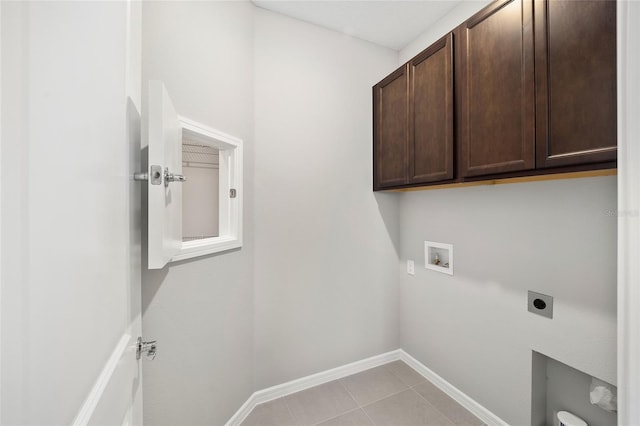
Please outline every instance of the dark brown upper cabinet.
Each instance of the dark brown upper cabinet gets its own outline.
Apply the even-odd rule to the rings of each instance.
[[[509,0],[495,2],[483,9],[459,27],[456,32],[456,86],[458,93],[458,135],[460,146],[459,168],[462,177],[467,177],[528,170],[535,168],[534,147],[535,131],[534,110],[535,104],[534,47],[532,14],[533,6],[531,0]]]
[[[616,0],[496,0],[380,82],[374,88],[374,190],[523,177],[616,168],[617,152],[616,117]]]
[[[408,71],[408,64],[391,74],[375,86],[373,88],[374,140],[374,150],[373,154],[374,166],[374,190],[399,186],[407,183],[409,122]]]
[[[547,1],[537,0],[535,4],[536,128],[536,167],[540,168],[575,165],[616,160],[617,154],[616,116],[616,0],[582,1]]]
[[[374,111],[374,189],[381,189],[409,184],[427,183],[454,179],[453,78],[453,36],[449,34],[436,42],[379,83],[373,89]]]
[[[453,179],[454,175],[453,82],[453,34],[448,34],[412,59],[409,63],[410,94],[409,99],[409,170],[408,183],[412,184],[433,182]]]

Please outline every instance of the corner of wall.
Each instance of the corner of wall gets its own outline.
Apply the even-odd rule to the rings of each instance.
[[[397,300],[397,240],[396,206],[386,201],[392,196],[374,196],[371,186],[372,152],[371,87],[396,67],[398,52],[266,10],[255,10],[255,102],[256,172],[255,343],[256,387],[263,388],[397,348],[397,310],[392,301]]]
[[[452,30],[478,11],[491,2],[491,0],[463,0],[455,7],[427,30],[420,35],[406,46],[399,52],[399,65],[404,63]]]

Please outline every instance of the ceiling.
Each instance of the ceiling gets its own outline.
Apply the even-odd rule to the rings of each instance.
[[[252,0],[256,6],[359,38],[386,47],[396,50],[400,50],[413,40],[441,17],[459,4],[462,0],[386,0],[356,1],[344,0],[340,1],[332,0],[319,1],[297,0]]]

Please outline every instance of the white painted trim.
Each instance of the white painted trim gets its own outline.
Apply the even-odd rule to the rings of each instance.
[[[339,367],[291,381],[255,392],[249,398],[231,418],[225,426],[239,426],[257,405],[300,391],[354,374],[398,360],[402,360],[469,411],[490,426],[509,426],[504,421],[438,375],[401,349],[385,353]]]
[[[243,141],[238,138],[180,116],[177,116],[183,133],[183,137],[197,143],[213,147],[219,151],[219,236],[205,239],[183,242],[179,251],[173,255],[170,261],[173,262],[225,251],[242,247],[243,201]],[[236,189],[236,198],[231,199],[228,192],[231,188]]]
[[[102,370],[96,381],[73,422],[73,426],[86,426],[92,417],[115,370],[131,339],[131,335],[127,331],[120,339]]]
[[[373,368],[399,359],[399,351],[396,350],[338,367],[298,379],[279,385],[265,389],[255,393],[256,404],[263,403],[275,399],[316,386]]]
[[[183,129],[189,131],[189,139],[208,145],[212,145],[221,150],[230,149],[235,149],[237,146],[242,145],[242,140],[238,138],[194,121],[179,115],[178,119]]]
[[[127,411],[127,412],[124,417],[122,424],[122,426],[129,426],[133,425],[133,405],[131,405]]]
[[[257,405],[297,392],[325,383],[355,374],[371,368],[386,364],[400,359],[400,350],[396,350],[368,358],[298,379],[258,391],[251,395],[250,397],[232,417],[226,424],[226,426],[236,426],[241,424],[249,414]]]
[[[180,252],[171,258],[171,262],[183,260],[229,250],[242,247],[242,241],[236,237],[229,236],[225,236],[215,237],[199,240],[185,242],[184,241]]]
[[[2,254],[0,249],[0,343],[2,340],[2,308],[1,310],[2,302],[2,273],[1,275],[2,267]],[[3,141],[1,137],[2,133],[2,119],[1,121],[2,113],[2,103],[1,83],[0,86],[0,177],[1,175],[1,154],[3,145]],[[1,42],[0,45],[0,84],[2,80],[1,72],[2,68],[2,57]],[[2,225],[2,220],[1,216],[2,206],[1,199],[2,201],[1,190],[0,192],[0,229],[1,231]],[[2,392],[0,386],[0,422],[2,418]],[[2,12],[1,14],[2,8],[0,4],[0,35],[2,32]],[[2,351],[0,348],[0,376],[2,376]],[[1,242],[2,240],[0,231],[0,246],[2,246]]]
[[[424,252],[425,264],[424,262],[425,269],[429,269],[438,272],[450,275],[454,275],[454,257],[453,246],[452,244],[435,242],[433,241],[424,241]],[[434,264],[431,263],[431,249],[433,248],[443,250],[447,252],[448,258],[448,265],[447,267]]]
[[[255,401],[255,396],[257,392],[252,394],[238,410],[227,422],[224,426],[237,426],[241,425],[243,421],[247,418],[253,409],[258,405]]]
[[[636,24],[640,19],[640,2],[619,0],[617,16],[618,146],[618,313],[618,355],[617,359],[618,399],[618,425],[640,425],[640,333],[640,265],[637,261],[640,257],[640,171],[638,167],[640,163],[640,124],[637,119],[640,114],[640,84],[637,79],[640,72],[640,30]]]
[[[437,387],[489,426],[508,426],[508,424],[483,406],[424,365],[408,354],[404,350],[399,350],[400,354],[400,359],[410,366]]]

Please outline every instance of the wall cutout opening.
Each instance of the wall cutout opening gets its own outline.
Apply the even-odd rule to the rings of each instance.
[[[605,399],[603,391],[610,391],[615,395],[616,387],[575,368],[538,352],[532,351],[531,414],[531,426],[561,426],[558,417],[559,412],[569,413],[590,425],[607,426],[614,426],[618,424],[615,406],[611,406],[610,401]]]
[[[219,237],[219,150],[211,146],[203,144],[191,139],[187,135],[183,135],[182,144],[182,171],[187,180],[182,184],[183,192],[182,218],[183,242]]]
[[[169,262],[183,260],[225,251],[242,247],[243,199],[242,175],[243,171],[243,140],[178,115],[166,89],[161,81],[149,81],[149,102],[144,111],[143,139],[148,143],[148,168],[146,172],[134,175],[134,179],[147,181],[148,255],[148,269],[161,269]]]
[[[241,247],[242,243],[242,140],[184,118],[180,116],[179,120],[182,136],[182,172],[186,179],[182,186],[182,244],[179,252],[172,257],[171,261],[182,260]]]
[[[454,265],[453,260],[453,245],[451,244],[428,241],[424,241],[425,259],[425,268],[450,275],[453,275],[453,269]]]

